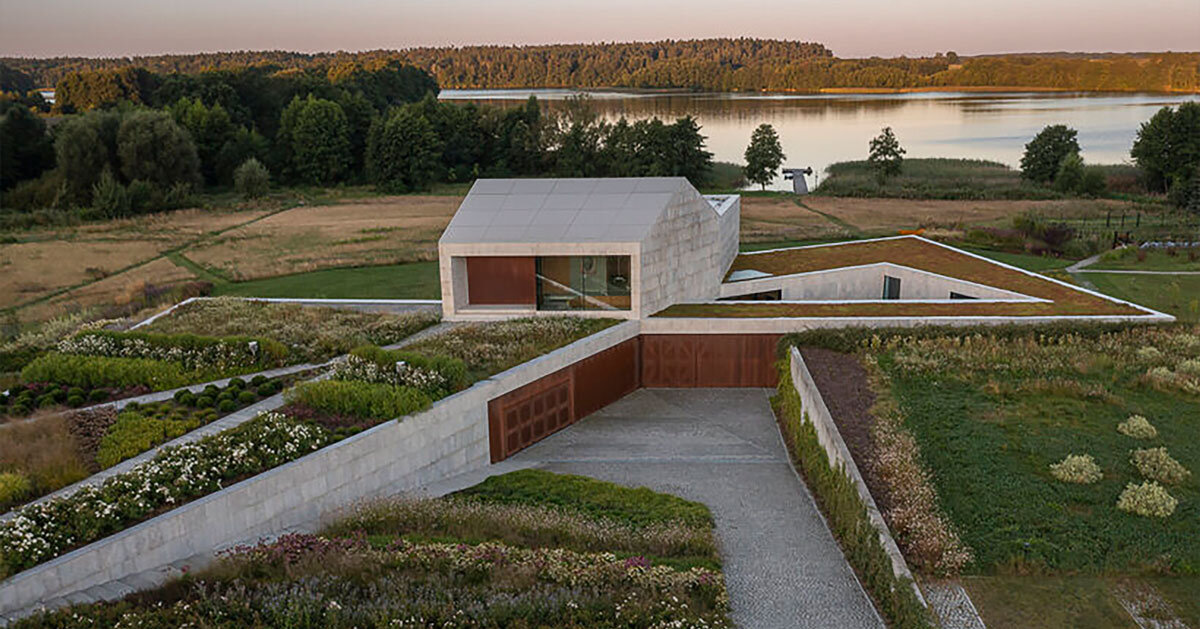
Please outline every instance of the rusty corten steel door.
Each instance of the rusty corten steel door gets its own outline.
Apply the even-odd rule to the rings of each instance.
[[[774,387],[777,383],[777,374],[774,368],[776,357],[775,348],[780,336],[776,334],[683,334],[679,335],[646,335],[642,336],[643,356],[643,387]]]
[[[472,256],[466,258],[468,289],[468,303],[472,305],[536,305],[536,280],[535,257]]]
[[[638,338],[633,338],[572,365],[574,383],[574,408],[576,419],[581,419],[634,391],[640,386],[640,355]]]
[[[490,401],[488,409],[489,421],[489,437],[492,462],[497,462],[574,422],[571,369],[567,368],[533,382]]]

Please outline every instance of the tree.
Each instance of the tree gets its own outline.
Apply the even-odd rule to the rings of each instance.
[[[235,190],[245,199],[257,198],[263,196],[269,191],[270,183],[269,171],[262,163],[252,157],[243,162],[234,172],[234,182]]]
[[[86,207],[91,204],[93,188],[104,171],[115,172],[119,167],[116,152],[116,138],[121,117],[116,113],[98,111],[68,118],[56,130],[54,143],[57,167],[66,185],[66,200]]]
[[[0,103],[0,190],[8,190],[21,181],[37,178],[44,171],[53,166],[54,160],[53,146],[46,132],[46,125],[40,118],[23,105]]]
[[[777,134],[772,125],[764,123],[758,126],[753,133],[749,144],[744,154],[746,179],[753,183],[759,183],[765,191],[765,186],[773,180],[786,157]]]
[[[1163,107],[1148,121],[1141,125],[1131,151],[1131,155],[1135,162],[1146,174],[1149,186],[1169,193],[1177,203],[1187,195],[1182,192],[1188,189],[1200,163],[1200,102],[1182,103],[1177,109]]]
[[[1077,192],[1081,190],[1085,171],[1084,162],[1081,156],[1077,153],[1072,153],[1063,158],[1054,179],[1055,188],[1063,192]]]
[[[1077,139],[1077,131],[1064,125],[1049,125],[1038,133],[1025,147],[1025,151],[1020,163],[1022,178],[1039,183],[1049,183],[1054,181],[1064,157],[1081,152]]]
[[[187,132],[173,121],[170,115],[159,111],[137,111],[125,116],[118,129],[116,147],[121,173],[126,181],[140,180],[167,190],[178,184],[193,185],[201,182],[198,157],[195,146]]]
[[[306,183],[322,185],[338,182],[345,175],[352,161],[349,122],[340,105],[333,101],[317,98],[310,94],[306,99],[294,98],[281,115],[280,126],[277,142],[282,150],[284,163],[293,178]]]
[[[687,177],[693,185],[698,187],[707,183],[711,175],[713,154],[705,149],[705,137],[701,133],[701,127],[692,116],[684,116],[668,128],[671,164],[670,175]],[[780,149],[780,163],[785,158]]]
[[[415,107],[407,106],[392,110],[386,118],[376,121],[369,136],[366,162],[370,179],[383,190],[393,192],[405,192],[425,189],[434,179],[440,167],[441,144],[430,123]]]
[[[600,175],[600,155],[603,139],[607,132],[607,125],[598,115],[586,94],[581,94],[567,99],[564,112],[558,119],[553,137],[554,149],[554,170],[556,175],[562,177],[587,177]]]
[[[900,145],[890,126],[884,127],[879,136],[872,139],[869,144],[868,165],[875,171],[877,179],[881,184],[889,177],[900,174],[902,170],[903,156],[906,152]]]
[[[194,100],[183,97],[170,108],[170,112],[177,123],[187,130],[195,144],[200,163],[201,173],[206,184],[218,184],[221,179],[218,172],[218,159],[227,143],[233,140],[237,130],[226,110],[218,103],[209,108],[199,99]]]

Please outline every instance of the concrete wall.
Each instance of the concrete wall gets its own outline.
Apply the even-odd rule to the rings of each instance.
[[[894,576],[913,580],[912,575],[878,508],[821,395],[798,350],[793,346],[789,351],[792,383],[799,394],[805,420],[813,425],[819,442],[828,455],[832,468],[840,471],[852,481],[858,492],[860,499],[866,507],[870,521],[877,530],[881,544],[891,560]],[[914,580],[913,590],[924,605],[924,599]]]
[[[640,309],[642,316],[649,316],[673,304],[714,299],[719,295],[720,282],[736,254],[740,211],[740,199],[719,214],[709,201],[690,186],[684,186],[675,195],[667,208],[641,244],[641,286]]]
[[[39,604],[67,604],[65,598],[135,575],[140,575],[225,548],[290,531],[314,531],[336,512],[361,499],[411,490],[489,465],[487,401],[639,335],[639,323],[633,320],[608,329],[502,373],[442,400],[422,413],[386,423],[176,509],[0,582],[0,617],[17,614]]]
[[[782,300],[822,301],[839,300],[857,301],[882,299],[884,275],[901,279],[900,300],[949,300],[951,291],[987,300],[1047,301],[1018,293],[891,263],[878,263],[859,266],[726,283],[721,286],[721,297],[731,297],[780,289]]]

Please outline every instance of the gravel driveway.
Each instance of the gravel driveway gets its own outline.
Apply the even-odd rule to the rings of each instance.
[[[768,401],[768,389],[642,389],[512,457],[507,463],[589,476],[630,486],[644,486],[707,504],[714,513],[734,619],[744,628],[883,627],[883,623],[861,587],[808,492],[789,464]]]

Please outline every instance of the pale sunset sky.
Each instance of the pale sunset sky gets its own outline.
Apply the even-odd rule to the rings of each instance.
[[[476,44],[513,44],[678,39],[749,36],[822,42],[839,57],[918,55],[950,50],[963,54],[1050,51],[1200,51],[1200,0],[829,0],[813,2],[758,0],[752,3],[723,0],[43,0],[0,0],[0,56],[114,56],[250,49],[280,49],[304,52]]]

